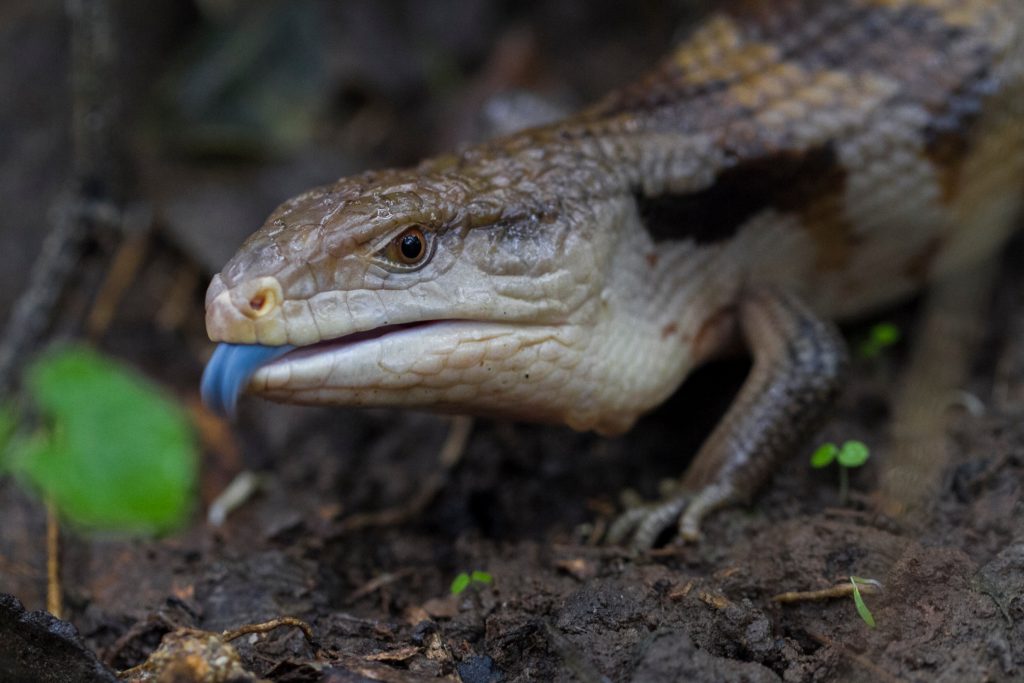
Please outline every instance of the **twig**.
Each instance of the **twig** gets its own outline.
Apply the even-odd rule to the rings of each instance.
[[[697,596],[702,602],[711,607],[718,610],[728,609],[734,605],[727,597],[718,593],[713,593],[709,591],[700,591]]]
[[[316,643],[314,634],[310,625],[296,617],[280,617],[257,624],[246,624],[235,629],[223,631],[220,637],[226,642],[234,640],[244,635],[255,633],[267,633],[278,628],[288,626],[300,629],[307,641],[315,647]]]
[[[101,339],[106,332],[129,286],[133,283],[145,257],[148,248],[149,238],[147,233],[131,234],[120,245],[108,270],[98,293],[95,298],[86,322],[86,334],[93,342]]]
[[[33,267],[26,291],[15,301],[0,346],[0,397],[10,396],[15,383],[15,375],[29,351],[35,347],[50,323],[57,303],[72,273],[87,232],[85,223],[65,208],[58,212],[56,221],[43,243],[42,250]]]
[[[55,505],[49,498],[46,502],[46,536],[47,558],[47,594],[46,599],[47,611],[59,619],[62,618],[63,607],[62,602],[62,591],[60,579],[59,546],[60,529],[59,520]]]
[[[223,525],[230,513],[241,506],[258,491],[260,483],[259,477],[250,470],[242,470],[213,501],[210,505],[207,514],[207,523],[216,528]]]
[[[193,310],[193,294],[201,280],[201,274],[197,266],[192,261],[179,266],[155,316],[155,322],[160,329],[166,331],[173,331],[181,328],[188,316]]]
[[[242,467],[241,451],[230,425],[227,421],[207,408],[197,395],[186,400],[186,406],[197,429],[199,438],[203,448],[215,454],[222,467],[237,469]]]
[[[837,598],[844,598],[849,596],[854,592],[852,583],[844,582],[828,588],[810,591],[789,591],[772,596],[770,600],[781,603],[792,603],[806,601],[813,601]],[[880,588],[872,583],[858,583],[861,594],[874,594],[879,592]]]
[[[455,416],[452,420],[448,434],[440,452],[439,461],[443,468],[448,471],[458,464],[464,454],[473,426],[473,419],[466,416]]]

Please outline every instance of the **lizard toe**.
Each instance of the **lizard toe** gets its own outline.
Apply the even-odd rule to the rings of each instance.
[[[628,540],[631,548],[637,551],[650,550],[664,531],[681,519],[691,500],[691,495],[674,495],[666,500],[626,510],[612,524],[606,537],[606,542],[611,545],[623,544]]]

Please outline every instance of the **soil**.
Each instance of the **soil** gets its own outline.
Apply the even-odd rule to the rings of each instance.
[[[45,509],[10,479],[0,480],[0,592],[15,596],[0,599],[0,673],[5,680],[116,680],[114,673],[144,663],[165,635],[191,628],[215,633],[290,615],[312,627],[313,643],[289,626],[232,640],[242,670],[273,681],[821,681],[1024,681],[1024,422],[1024,365],[1019,335],[1024,309],[1024,239],[1013,242],[1003,259],[985,337],[965,387],[987,410],[950,409],[947,430],[952,449],[927,524],[915,525],[877,512],[879,477],[891,454],[892,405],[905,372],[921,305],[914,301],[845,330],[854,344],[878,319],[894,322],[906,339],[877,359],[857,358],[835,412],[749,506],[726,509],[706,521],[703,541],[685,546],[670,539],[652,553],[636,554],[593,541],[622,507],[619,494],[627,487],[653,499],[664,479],[679,475],[744,378],[746,361],[724,361],[699,370],[672,399],[619,439],[608,439],[558,428],[477,419],[462,457],[423,510],[407,519],[374,518],[371,513],[401,508],[431,484],[452,419],[418,414],[279,406],[245,398],[236,423],[222,423],[198,407],[197,382],[210,347],[202,331],[202,285],[216,264],[273,205],[304,186],[359,168],[409,162],[474,133],[459,130],[493,93],[524,87],[571,106],[651,65],[695,10],[694,3],[645,2],[638,10],[610,2],[509,6],[481,1],[467,4],[461,32],[424,46],[413,39],[420,20],[390,21],[413,10],[405,3],[353,3],[325,18],[318,57],[328,95],[313,99],[320,113],[305,140],[271,150],[192,148],[179,137],[155,137],[144,122],[128,146],[138,179],[129,192],[156,217],[144,261],[98,345],[159,381],[193,411],[205,447],[196,512],[183,530],[162,538],[111,539],[63,528],[60,564],[64,622],[41,613],[46,591]],[[62,146],[61,78],[31,85],[37,105],[6,114],[4,180],[31,161],[40,177],[33,193],[6,179],[0,187],[10,212],[3,235],[35,246],[46,207],[56,201],[68,154]],[[183,66],[176,40],[221,27],[189,3],[156,2],[159,21],[134,16],[133,42],[148,49],[130,77],[138,84]],[[10,3],[12,50],[37,55],[36,67],[63,74],[66,31],[58,3]],[[806,462],[814,444],[859,438],[873,451],[867,466],[853,474],[851,501],[839,504],[833,471],[813,471]],[[878,580],[884,590],[864,596],[877,627],[862,622],[851,597],[781,604],[772,596],[845,584],[851,575]],[[259,490],[216,528],[203,519],[209,503],[244,469],[259,473]],[[110,260],[101,243],[82,263],[83,283],[95,282]],[[453,596],[453,578],[476,569],[492,576]],[[11,284],[30,262],[20,253],[0,255]],[[62,313],[79,319],[90,297],[88,288],[69,298]],[[27,82],[17,60],[1,60],[7,83]],[[168,312],[167,293],[184,277],[184,306]],[[373,48],[391,53],[392,67],[367,59]],[[128,110],[145,122],[157,115],[130,100]],[[209,238],[211,218],[226,225]],[[453,3],[428,3],[439,13]]]

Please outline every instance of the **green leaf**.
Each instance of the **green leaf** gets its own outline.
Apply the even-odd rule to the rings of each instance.
[[[835,460],[840,450],[832,443],[824,443],[815,450],[810,459],[810,463],[813,468],[820,469],[828,466]]]
[[[478,583],[491,584],[493,581],[493,577],[490,573],[478,570],[474,570],[471,575],[471,580]]]
[[[10,467],[22,479],[37,487],[71,521],[90,528],[151,533],[165,531],[181,523],[190,508],[196,480],[196,445],[186,414],[153,384],[131,370],[85,347],[70,347],[45,356],[28,369],[27,389],[52,428],[11,445]]]
[[[465,572],[460,572],[455,578],[451,584],[450,591],[452,595],[458,595],[465,591],[471,583],[471,578],[469,574]]]
[[[838,462],[843,466],[849,468],[856,468],[864,465],[870,455],[869,449],[863,442],[850,440],[844,443],[838,453]]]
[[[851,575],[850,580],[853,587],[853,597],[856,609],[863,621],[871,628],[875,628],[876,624],[872,614],[866,605],[860,592],[857,581]]]

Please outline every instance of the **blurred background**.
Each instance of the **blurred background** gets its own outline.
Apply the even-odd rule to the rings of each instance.
[[[93,120],[74,122],[71,22],[62,2],[5,0],[0,5],[0,84],[7,95],[0,110],[0,197],[4,205],[0,225],[6,244],[0,258],[0,312],[5,319],[46,233],[58,196],[75,177],[74,126],[99,126],[105,147],[88,151],[105,157],[82,160],[82,173],[105,176],[105,193],[128,210],[133,228],[148,231],[210,274],[278,202],[303,189],[370,166],[409,164],[426,155],[465,142],[478,133],[474,123],[488,97],[512,90],[528,90],[564,108],[587,102],[653,64],[696,2],[683,0],[645,0],[629,7],[610,1],[501,2],[496,0],[371,1],[367,0],[312,1],[157,0],[143,4],[110,0],[110,36],[111,66],[100,66],[99,83],[82,85],[107,109],[82,113]],[[88,50],[81,51],[77,64],[87,73]]]

